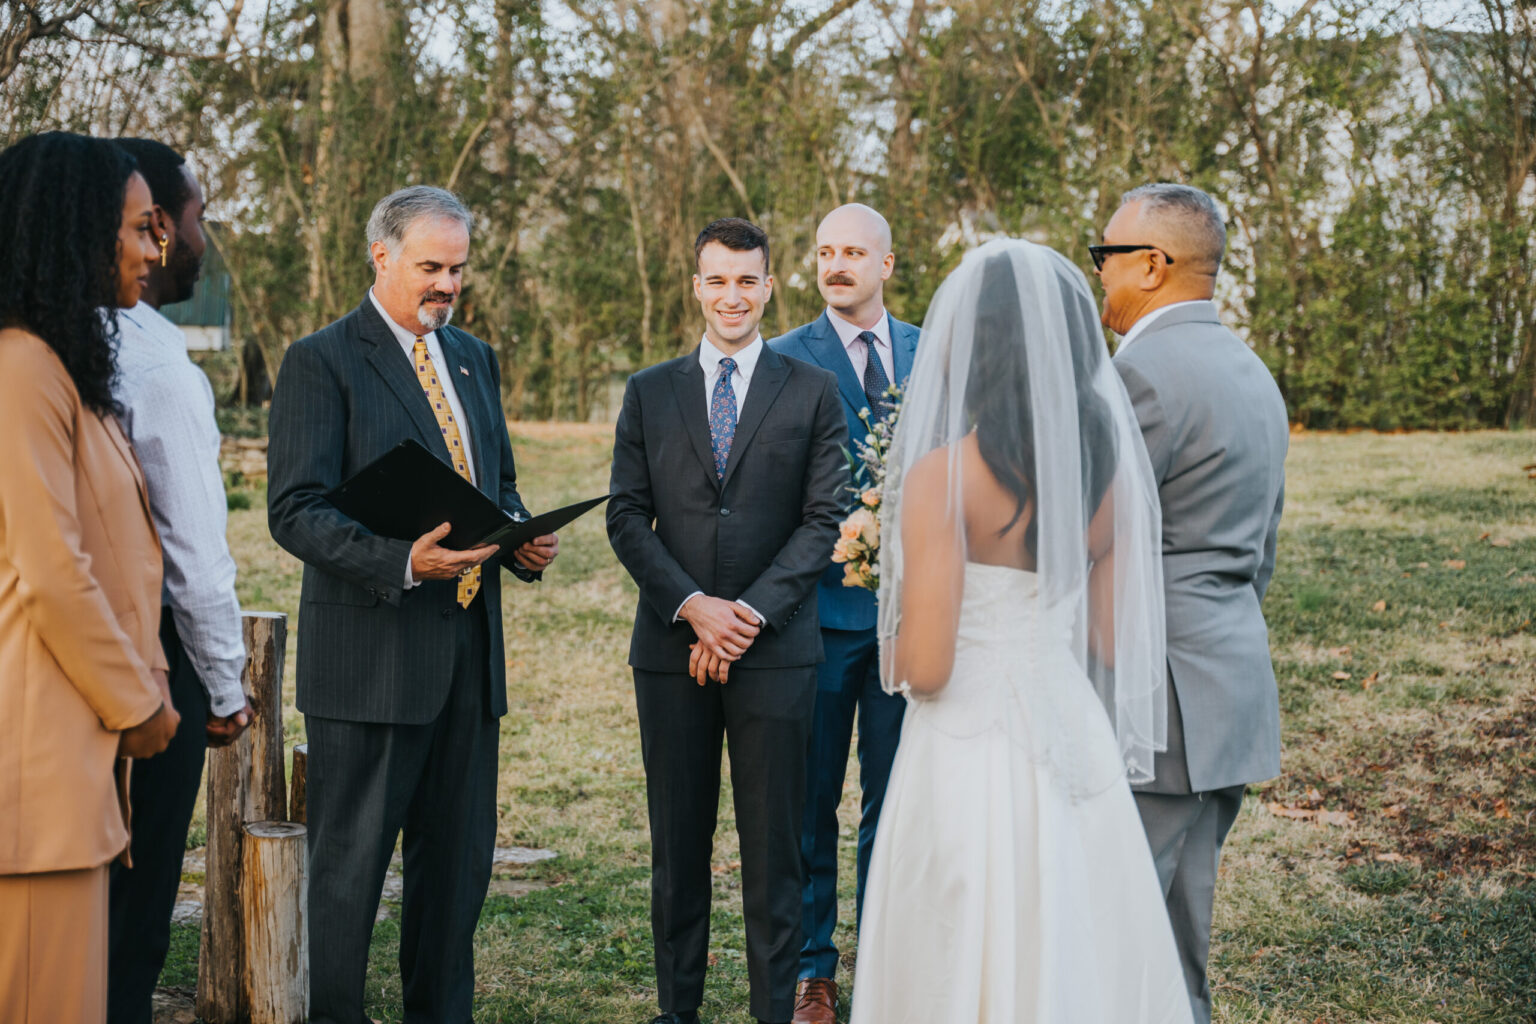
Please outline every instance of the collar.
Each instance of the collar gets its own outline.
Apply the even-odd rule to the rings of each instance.
[[[849,349],[865,329],[853,323],[829,307],[826,309],[827,317],[844,348]],[[891,350],[890,321],[888,313],[882,308],[880,317],[876,325],[868,330],[875,335],[877,343],[886,350]]]
[[[379,301],[370,286],[368,296],[386,326],[401,345],[408,351],[413,348],[417,335],[409,331],[393,319],[386,311]],[[434,340],[435,331],[429,331],[419,335],[431,345]]]
[[[736,361],[737,372],[741,374],[743,381],[749,383],[764,346],[761,333],[750,344],[730,357]],[[707,380],[713,377],[721,360],[727,357],[709,339],[706,333],[702,340],[699,351],[699,361]]]
[[[1213,317],[1216,313],[1215,303],[1210,300],[1190,300],[1170,304],[1157,308],[1136,321],[1122,339],[1117,351],[1123,350],[1139,337],[1152,328],[1153,324],[1169,312],[1178,309],[1199,306],[1208,307]]]

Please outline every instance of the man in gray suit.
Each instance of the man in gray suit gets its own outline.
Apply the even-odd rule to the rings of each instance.
[[[461,551],[441,547],[448,523],[412,541],[380,537],[334,508],[325,493],[408,437],[421,442],[510,514],[524,516],[500,395],[499,366],[489,345],[448,325],[468,257],[471,216],[457,198],[442,189],[413,186],[379,201],[366,229],[376,282],[354,312],[289,347],[277,379],[270,415],[269,524],[274,540],[305,563],[298,623],[297,707],[305,714],[309,748],[308,810],[311,1024],[361,1024],[369,941],[388,863],[403,829],[404,889],[399,953],[405,1021],[468,1024],[473,999],[473,934],[487,889],[495,840],[498,718],[506,713],[499,567],[532,582],[557,554],[557,539],[550,534],[509,553],[490,546]]]
[[[1288,423],[1283,398],[1263,362],[1219,321],[1212,295],[1226,240],[1222,215],[1210,196],[1187,185],[1151,184],[1129,192],[1103,232],[1103,245],[1089,247],[1104,290],[1102,323],[1123,337],[1114,360],[1135,408],[1157,482],[1162,507],[1169,685],[1168,748],[1155,762],[1155,780],[1135,793],[1166,898],[1197,1022],[1210,1022],[1211,1009],[1206,970],[1215,882],[1221,846],[1240,809],[1246,784],[1274,777],[1280,769],[1278,698],[1261,604],[1274,567],[1277,531],[1282,509]]]

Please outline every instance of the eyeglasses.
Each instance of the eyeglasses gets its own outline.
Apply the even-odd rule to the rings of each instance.
[[[1096,270],[1101,270],[1108,256],[1114,254],[1150,250],[1162,253],[1167,263],[1171,264],[1175,262],[1174,257],[1159,247],[1151,245],[1089,245],[1088,250]]]

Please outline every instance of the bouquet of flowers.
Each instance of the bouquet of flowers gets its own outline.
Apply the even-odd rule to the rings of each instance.
[[[840,526],[840,535],[833,549],[832,562],[844,565],[843,586],[879,591],[879,516],[887,470],[886,463],[901,407],[901,390],[893,386],[888,392],[892,399],[891,410],[884,416],[876,420],[868,409],[861,410],[859,416],[869,430],[867,438],[856,443],[857,454],[845,450],[853,480],[849,488],[855,499],[854,507]]]

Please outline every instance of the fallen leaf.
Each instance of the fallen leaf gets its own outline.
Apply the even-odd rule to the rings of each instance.
[[[1489,531],[1484,531],[1478,535],[1477,540],[1482,541],[1488,539],[1491,535]]]
[[[1309,805],[1313,807],[1320,807],[1323,802],[1323,796],[1316,787],[1310,787],[1306,794],[1306,800]]]
[[[1336,671],[1332,674],[1332,678],[1337,681],[1343,681],[1351,679],[1351,673],[1344,671]]]
[[[1384,600],[1379,600],[1373,604],[1371,610],[1374,612],[1384,612],[1387,608],[1387,602]]]
[[[1317,820],[1322,823],[1337,827],[1344,827],[1350,825],[1351,817],[1350,812],[1320,810],[1317,814]]]
[[[1318,812],[1314,810],[1287,806],[1273,802],[1268,805],[1269,812],[1276,816],[1297,820],[1311,820],[1316,818]]]
[[[1393,851],[1388,853],[1380,854],[1376,855],[1375,860],[1382,863],[1400,863],[1406,859],[1400,854]]]
[[[1373,671],[1361,683],[1363,689],[1368,690],[1374,685],[1377,680],[1379,675],[1379,671]]]
[[[1444,568],[1454,570],[1460,570],[1465,569],[1466,565],[1465,560],[1459,559],[1446,559],[1443,563]]]
[[[1494,801],[1493,812],[1495,817],[1502,819],[1509,819],[1511,814],[1506,801],[1504,798],[1499,798]]]
[[[1490,545],[1499,548],[1510,548],[1512,543],[1510,539],[1505,537],[1498,537],[1490,540]]]
[[[741,860],[734,860],[721,864],[717,864],[712,867],[712,872],[717,875],[722,875],[741,870]]]
[[[1422,569],[1429,568],[1429,563],[1425,562],[1415,563],[1415,568],[1418,568]]]
[[[1382,812],[1383,816],[1390,818],[1398,818],[1406,809],[1406,804],[1398,803],[1383,808]]]
[[[1330,649],[1330,654],[1335,657],[1345,660],[1350,660],[1351,648],[1348,644],[1337,648]]]

